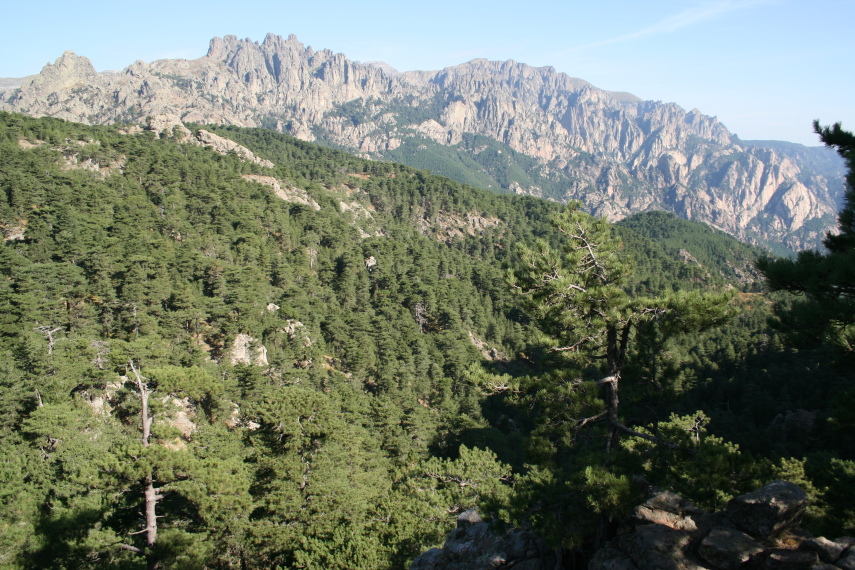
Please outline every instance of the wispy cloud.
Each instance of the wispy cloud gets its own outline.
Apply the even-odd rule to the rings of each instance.
[[[630,42],[650,37],[667,34],[714,18],[732,12],[741,10],[761,4],[768,4],[773,0],[722,0],[714,2],[707,2],[668,17],[647,27],[622,35],[569,48],[565,53],[577,52],[607,45]]]

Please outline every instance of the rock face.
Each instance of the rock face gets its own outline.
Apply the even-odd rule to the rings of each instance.
[[[178,116],[164,113],[154,116],[147,116],[146,121],[146,129],[162,137],[170,138],[174,137],[185,142],[211,148],[215,152],[224,155],[233,153],[245,162],[251,162],[267,168],[273,168],[274,164],[270,161],[257,157],[249,149],[230,140],[200,128],[195,138],[193,138],[192,132],[186,127]]]
[[[807,496],[797,485],[782,481],[775,481],[759,489],[733,499],[723,512],[706,514],[690,502],[671,492],[654,492],[645,503],[637,507],[621,533],[593,555],[588,565],[589,570],[729,570],[742,569],[794,570],[798,569],[829,570],[855,568],[855,538],[847,537],[831,540],[822,537],[811,538],[797,527],[807,505]],[[410,570],[554,569],[563,567],[556,564],[555,553],[532,531],[515,529],[500,534],[491,530],[474,511],[467,511],[458,518],[457,528],[450,533],[443,547],[431,549],[414,560]]]
[[[507,190],[559,200],[582,199],[590,211],[616,220],[634,212],[656,209],[670,210],[683,217],[703,221],[751,242],[784,244],[791,249],[815,246],[825,230],[835,227],[834,213],[842,196],[842,167],[830,151],[783,144],[743,143],[714,118],[670,104],[640,100],[630,95],[607,92],[548,67],[536,68],[512,61],[494,62],[481,59],[435,72],[397,72],[382,64],[361,64],[326,50],[316,52],[294,38],[268,35],[261,44],[231,36],[211,40],[207,55],[195,60],[137,61],[119,73],[98,74],[87,59],[68,52],[17,87],[0,91],[0,109],[90,123],[142,122],[146,117],[166,113],[185,121],[268,127],[306,139],[334,144],[368,156],[418,162],[414,152],[400,154],[401,147],[421,148],[428,144],[449,146],[475,162],[494,152],[493,160],[479,163]],[[513,153],[528,160],[525,180],[503,178],[495,173]]]
[[[236,337],[233,342],[229,355],[229,360],[232,365],[242,364],[260,366],[268,366],[267,349],[263,344],[259,344],[257,340],[249,335],[244,333],[240,333]]]
[[[458,517],[457,528],[450,533],[443,548],[434,548],[424,553],[413,561],[410,570],[472,570],[512,568],[522,570],[554,570],[556,562],[555,554],[538,536],[530,531],[515,529],[502,534],[492,533],[487,523],[483,522],[476,512],[471,510],[463,513]]]
[[[792,528],[798,525],[803,514],[807,503],[807,496],[804,491],[794,484],[782,481],[775,481],[758,490],[736,498],[729,502],[726,511],[729,518],[735,521],[740,528],[755,537],[760,538],[774,534],[785,528]]]
[[[845,537],[833,541],[822,537],[810,539],[798,526],[807,505],[807,495],[795,484],[782,481],[774,481],[759,489],[731,500],[723,512],[705,514],[675,494],[668,492],[657,493],[637,509],[629,531],[612,540],[595,554],[588,566],[589,570],[612,569],[708,569],[712,570],[759,569],[826,569],[845,568],[855,539]]]

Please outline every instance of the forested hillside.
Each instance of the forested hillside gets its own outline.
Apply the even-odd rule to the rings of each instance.
[[[0,566],[11,568],[398,568],[443,539],[460,511],[475,507],[499,521],[533,524],[566,552],[585,557],[637,496],[632,477],[675,489],[703,506],[718,507],[730,497],[773,478],[790,478],[806,487],[815,501],[809,524],[819,532],[854,533],[855,449],[845,434],[851,429],[852,369],[830,348],[790,350],[766,323],[772,311],[750,262],[760,253],[704,226],[656,213],[637,215],[614,227],[580,214],[573,222],[597,232],[621,276],[606,291],[613,322],[632,321],[621,358],[621,404],[614,421],[579,425],[579,419],[611,408],[596,379],[606,366],[592,351],[556,352],[551,328],[508,282],[527,267],[524,247],[562,249],[569,243],[556,204],[529,197],[495,195],[402,165],[368,161],[266,130],[192,125],[165,132],[78,124],[0,113],[0,274]],[[196,143],[201,128],[244,146],[259,158],[253,163],[240,148],[222,153]],[[637,434],[611,438],[617,424]]]

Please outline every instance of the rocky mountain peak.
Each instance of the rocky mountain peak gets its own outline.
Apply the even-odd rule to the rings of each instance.
[[[91,62],[88,58],[76,55],[73,51],[65,51],[53,64],[49,63],[44,66],[40,74],[32,78],[31,82],[32,87],[46,87],[64,89],[70,89],[79,85],[85,85],[97,79],[98,74]]]
[[[389,64],[383,61],[369,61],[363,63],[366,65],[377,68],[384,72],[385,76],[392,77],[399,75],[401,72]]]
[[[834,156],[831,161],[817,149],[777,147],[775,153],[762,143],[743,145],[714,117],[670,103],[643,101],[630,94],[606,91],[549,67],[533,67],[520,62],[477,59],[438,71],[397,72],[383,65],[354,62],[344,55],[305,46],[295,37],[269,34],[260,43],[230,35],[211,39],[207,55],[195,60],[159,60],[148,64],[137,61],[121,73],[97,74],[88,59],[68,52],[18,88],[0,92],[0,109],[90,123],[142,120],[162,113],[173,114],[185,121],[269,127],[308,140],[316,140],[375,158],[407,162],[418,167],[429,166],[412,149],[435,145],[451,148],[438,155],[461,156],[447,174],[461,173],[459,164],[469,164],[471,176],[490,179],[485,186],[562,201],[581,199],[592,213],[616,220],[638,211],[661,209],[711,224],[745,240],[796,249],[818,245],[825,231],[834,227],[834,213],[842,195],[842,165]],[[473,136],[494,142],[472,146]],[[443,163],[429,165],[443,173]]]

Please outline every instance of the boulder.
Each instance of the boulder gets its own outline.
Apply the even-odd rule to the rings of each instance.
[[[771,549],[764,542],[787,529],[793,538],[799,540],[800,533],[797,527],[807,503],[806,494],[796,485],[778,480],[755,491],[732,500],[725,511],[706,514],[689,501],[670,491],[656,491],[634,511],[622,534],[595,553],[589,563],[588,570],[675,569],[700,569],[727,570],[741,568],[819,568],[820,561],[817,553],[806,546],[800,550]],[[849,544],[844,539],[838,539],[841,550]],[[815,547],[832,548],[820,540]]]
[[[553,570],[556,561],[554,551],[537,535],[529,529],[513,529],[503,532],[492,530],[475,510],[467,510],[458,517],[457,526],[448,536],[443,547],[439,549],[434,548],[417,557],[410,566],[410,570],[433,570],[437,569],[460,570],[513,569],[518,570]]]
[[[629,556],[621,550],[617,548],[607,546],[597,551],[589,563],[589,569],[612,570],[639,570],[639,568]]]
[[[801,550],[805,550],[815,552],[824,563],[835,563],[849,546],[848,542],[842,541],[832,541],[824,537],[816,537],[803,541],[799,547]]]
[[[850,550],[846,553],[839,559],[835,563],[836,566],[844,570],[855,570],[855,551]]]
[[[802,550],[777,549],[773,549],[766,552],[763,557],[762,561],[758,567],[764,570],[806,570],[815,568],[819,563],[819,559],[816,553]]]
[[[691,541],[691,535],[687,532],[680,531],[660,524],[652,524],[639,527],[632,533],[619,537],[617,542],[622,550],[635,562],[638,567],[647,570],[699,570],[703,567],[690,560],[687,555]]]
[[[749,493],[732,499],[726,507],[726,514],[738,527],[756,538],[763,539],[786,530],[797,527],[807,506],[808,498],[805,492],[795,484],[778,480],[768,484],[761,488]]]
[[[823,537],[813,538],[797,527],[808,501],[806,495],[796,484],[775,481],[755,491],[733,499],[728,505],[726,511],[706,514],[690,502],[670,491],[655,491],[620,528],[622,533],[593,553],[588,562],[588,570],[802,570],[855,570],[855,538],[846,537],[830,540]],[[552,570],[556,567],[556,554],[539,536],[529,529],[494,530],[473,509],[458,516],[457,526],[448,536],[443,548],[428,550],[414,561],[410,570],[485,570],[489,569]],[[786,531],[786,542],[776,537]]]
[[[703,539],[698,549],[699,556],[714,567],[723,570],[731,570],[736,569],[756,555],[764,551],[764,547],[746,534],[734,529],[723,527],[716,527]]]
[[[633,514],[633,521],[636,525],[641,524],[659,524],[677,530],[695,533],[700,529],[697,519],[704,514],[702,510],[676,493],[669,491],[662,491],[654,494],[644,503],[636,508]]]

